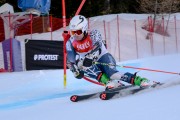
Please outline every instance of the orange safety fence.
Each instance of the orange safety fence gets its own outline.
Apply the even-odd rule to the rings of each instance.
[[[32,34],[35,33],[41,33],[50,32],[52,29],[52,32],[59,29],[63,27],[62,23],[63,21],[63,19],[59,18],[52,17],[52,19],[50,18],[51,16],[47,17],[41,17],[33,18],[32,27]],[[26,23],[17,27],[15,30],[15,36],[20,36],[24,35],[31,34],[31,21],[30,21]],[[5,38],[4,27],[4,23],[2,19],[0,17],[0,42],[4,40]],[[69,23],[70,19],[66,19],[67,23],[68,25]],[[51,26],[52,24],[52,28]]]
[[[5,34],[4,31],[4,24],[2,19],[0,17],[0,42],[4,40],[5,39],[5,35],[3,34]]]

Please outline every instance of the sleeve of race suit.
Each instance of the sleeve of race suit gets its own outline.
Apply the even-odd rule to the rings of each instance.
[[[90,36],[92,40],[93,44],[93,49],[91,53],[95,52],[101,49],[102,44],[103,42],[101,34],[98,30],[93,30],[90,32]]]
[[[76,53],[72,45],[70,40],[68,40],[66,44],[67,57],[67,61],[70,63],[76,63],[75,56],[76,58]]]
[[[84,72],[78,69],[77,65],[76,64],[76,60],[75,56],[76,58],[76,53],[72,45],[70,40],[68,40],[66,44],[67,58],[67,65],[69,69],[73,72],[75,77],[78,79],[80,79],[84,77]]]

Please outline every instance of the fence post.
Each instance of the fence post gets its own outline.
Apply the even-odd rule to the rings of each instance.
[[[176,51],[178,54],[178,44],[177,33],[177,29],[176,20],[176,16],[174,16],[175,26],[175,30],[176,42]]]
[[[119,16],[117,14],[117,25],[118,37],[118,46],[119,50],[118,48],[119,52],[119,62],[121,60],[120,57],[120,51],[121,53],[120,46],[120,42],[119,29]]]
[[[32,21],[33,17],[31,12],[30,17],[30,28],[31,38],[32,40],[32,36],[33,30],[32,31],[33,27],[32,29],[33,24]]]
[[[163,24],[162,28],[163,34],[163,50],[165,56],[165,35],[164,22],[164,17],[162,15],[162,20]]]
[[[153,32],[150,33],[150,38],[151,50],[152,55],[154,56],[154,51],[153,38]]]
[[[153,32],[154,30],[152,17],[151,15],[149,18],[148,16],[149,29],[150,35],[149,33],[150,38],[150,42],[151,50],[151,54],[154,55],[153,41]]]
[[[107,49],[107,44],[106,31],[106,25],[105,20],[103,20],[104,31],[105,43]]]
[[[148,20],[149,30],[151,32],[155,31],[153,29],[153,23],[152,16],[148,16]]]
[[[135,28],[135,34],[136,44],[136,48],[137,58],[139,58],[138,49],[137,34],[137,29],[136,24],[136,20],[134,20]]]
[[[53,36],[52,31],[53,31],[52,24],[52,15],[50,15],[50,28],[51,36],[51,40],[53,40]]]
[[[10,35],[10,46],[9,57],[9,61],[10,69],[8,66],[8,71],[11,72],[13,72],[13,60],[12,62],[13,58],[12,59],[13,56],[13,52],[12,45],[13,47],[13,43],[12,39],[13,41],[12,36],[13,38],[11,31],[12,33],[13,25],[11,23],[11,17],[14,17],[12,16],[11,15],[9,11],[9,17],[8,15],[9,19],[9,27],[10,33],[9,31]],[[8,59],[7,60],[8,62]]]
[[[107,28],[108,32],[108,39],[107,37],[108,44],[107,42],[108,46],[108,50],[111,50],[111,40],[110,42],[111,38],[111,34],[110,31],[111,27],[110,26],[110,22],[107,22],[107,24],[108,30]]]
[[[88,31],[90,28],[90,18],[88,18]]]

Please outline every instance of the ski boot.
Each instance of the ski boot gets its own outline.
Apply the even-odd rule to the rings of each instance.
[[[134,75],[134,85],[140,86],[142,88],[150,88],[154,83],[154,82],[149,80],[146,78],[141,77],[136,75],[137,73],[137,71]]]
[[[102,73],[98,75],[97,80],[101,83],[105,85],[106,89],[105,90],[116,88],[121,86],[125,84],[123,84],[119,81],[121,80],[110,80],[105,73]]]
[[[141,77],[136,75],[138,73],[136,72],[133,74],[132,74],[128,72],[126,73],[122,76],[120,80],[124,81],[133,85],[135,85],[139,86],[143,88],[147,88],[152,86],[153,85],[153,81],[151,81],[146,78]]]
[[[106,90],[108,90],[120,87],[124,86],[126,86],[119,81],[121,80],[112,80],[108,81],[108,83],[106,85]]]

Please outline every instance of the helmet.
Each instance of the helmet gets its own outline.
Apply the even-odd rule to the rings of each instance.
[[[76,36],[80,35],[84,35],[83,36],[87,34],[88,25],[88,21],[87,20],[84,16],[80,15],[77,15],[73,17],[70,22],[69,26],[71,35],[76,35]]]

